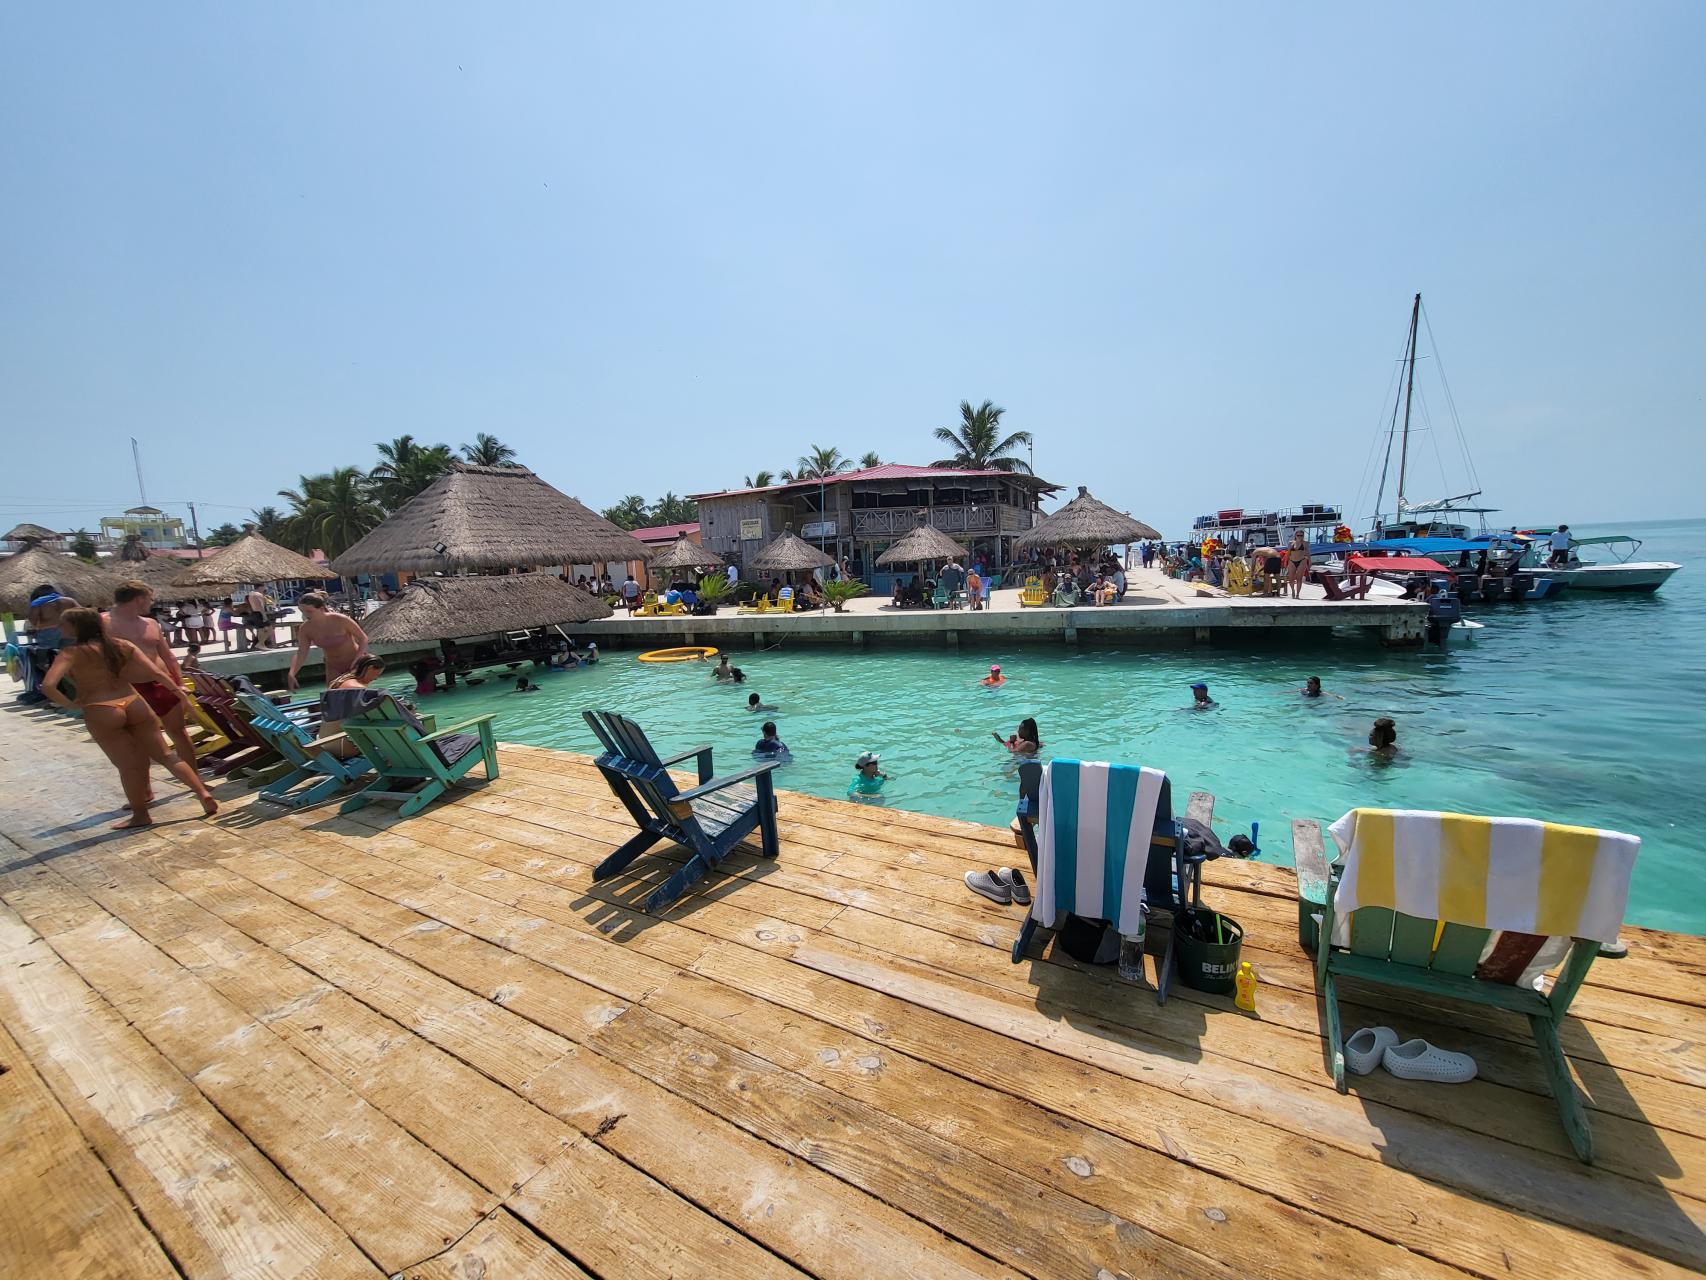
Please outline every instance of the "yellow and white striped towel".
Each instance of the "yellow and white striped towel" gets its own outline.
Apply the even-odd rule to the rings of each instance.
[[[1335,912],[1342,921],[1357,907],[1385,907],[1416,917],[1491,929],[1614,942],[1625,916],[1632,868],[1641,843],[1639,838],[1621,833],[1514,818],[1493,818],[1435,811],[1354,809],[1328,828],[1342,853],[1344,868],[1334,900]]]

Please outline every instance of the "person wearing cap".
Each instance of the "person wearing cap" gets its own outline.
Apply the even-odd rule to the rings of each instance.
[[[880,757],[878,753],[866,751],[858,757],[855,764],[856,772],[847,789],[847,796],[852,797],[876,796],[881,793],[883,785],[889,776],[879,770]]]
[[[990,687],[999,687],[1005,683],[1005,679],[999,664],[991,664],[989,674],[981,681],[982,685]]]
[[[1191,709],[1198,710],[1214,708],[1219,705],[1209,696],[1208,685],[1202,682],[1192,683],[1193,703]]]

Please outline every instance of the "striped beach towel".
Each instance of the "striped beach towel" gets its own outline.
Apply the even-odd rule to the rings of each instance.
[[[1493,818],[1435,811],[1354,809],[1328,828],[1343,856],[1344,868],[1334,900],[1335,913],[1342,921],[1359,906],[1384,907],[1415,917],[1496,930],[1614,942],[1624,918],[1632,869],[1641,840],[1621,833],[1514,818]]]
[[[1112,922],[1120,935],[1135,937],[1140,932],[1144,879],[1159,799],[1166,776],[1162,771],[1134,766],[1056,759],[1045,768],[1039,802],[1037,887],[1031,915],[1042,925],[1053,928],[1061,911]]]

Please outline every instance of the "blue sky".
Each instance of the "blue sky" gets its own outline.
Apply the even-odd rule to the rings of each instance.
[[[788,465],[810,443],[926,463],[960,399],[992,398],[1037,438],[1037,470],[1177,532],[1199,511],[1236,504],[1358,500],[1414,291],[1422,293],[1486,494],[1520,521],[1701,515],[1706,214],[1703,5],[1265,6],[775,3],[648,6],[241,5],[9,6],[0,24],[0,416],[7,444],[0,516],[70,527],[135,501],[128,437],[141,439],[151,500],[202,503],[203,527],[269,501],[301,473],[373,462],[373,443],[404,432],[456,444],[490,430],[556,485],[592,504],[737,484],[746,472]],[[1433,360],[1421,375],[1445,467],[1423,437],[1413,498],[1458,485],[1463,471]]]

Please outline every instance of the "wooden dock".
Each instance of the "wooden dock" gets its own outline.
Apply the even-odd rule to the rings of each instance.
[[[435,1280],[630,1276],[1439,1277],[1678,1277],[1706,1270],[1706,946],[1697,938],[1629,929],[1630,956],[1596,965],[1565,1029],[1565,1044],[1591,1103],[1600,1164],[1572,1158],[1522,1021],[1349,992],[1349,1026],[1377,1021],[1475,1055],[1482,1077],[1468,1086],[1426,1086],[1375,1073],[1341,1097],[1330,1087],[1308,961],[1297,946],[1292,874],[1263,865],[1212,864],[1206,897],[1243,922],[1262,983],[1258,1018],[1179,986],[1170,1002],[1055,956],[1014,966],[1006,955],[1020,915],[969,895],[959,877],[1016,856],[1005,830],[784,794],[780,859],[740,855],[659,920],[632,908],[673,864],[650,856],[628,877],[592,886],[588,869],[628,835],[627,820],[584,757],[505,747],[500,780],[405,822],[384,808],[271,816],[226,784],[227,810],[209,823],[180,795],[151,832],[111,836],[117,779],[75,720],[8,708],[0,735],[0,1276],[19,1277],[407,1276]]]

